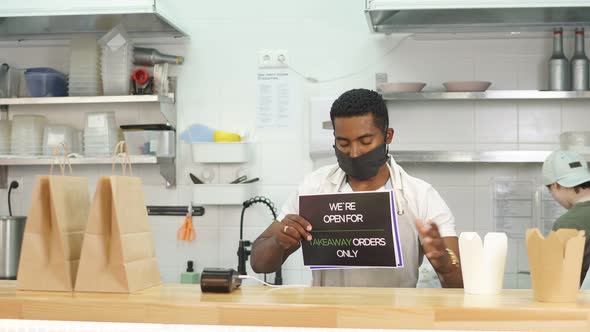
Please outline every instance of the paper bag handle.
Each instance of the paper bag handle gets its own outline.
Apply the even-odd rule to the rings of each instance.
[[[67,144],[63,142],[57,146],[53,148],[53,156],[54,158],[51,164],[50,169],[50,175],[54,174],[53,173],[54,165],[57,163],[59,166],[61,171],[61,175],[64,176],[65,174],[66,163],[68,167],[70,175],[72,175],[72,169],[70,160],[68,156],[67,149]],[[59,157],[59,150],[60,146],[63,152],[63,158],[60,162]]]
[[[128,152],[127,145],[126,141],[121,141],[117,143],[114,149],[113,158],[112,169],[112,173],[114,173],[117,162],[117,157],[121,156],[122,158],[121,162],[122,173],[125,177],[126,173],[127,165],[129,168],[129,176],[133,176],[131,163]]]

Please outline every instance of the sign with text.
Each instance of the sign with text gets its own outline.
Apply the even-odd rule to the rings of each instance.
[[[299,195],[299,214],[312,224],[312,241],[302,241],[304,264],[314,269],[327,268],[385,267],[394,268],[403,267],[402,255],[397,222],[395,212],[395,201],[393,191],[361,192],[311,195]]]

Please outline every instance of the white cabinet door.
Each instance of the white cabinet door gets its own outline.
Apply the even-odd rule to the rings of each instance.
[[[86,0],[82,1],[78,0],[54,0],[50,1],[44,0],[24,0],[19,1],[0,1],[0,17],[17,16],[40,16],[63,15],[94,14],[107,14],[130,13],[153,12],[154,6],[154,0]]]

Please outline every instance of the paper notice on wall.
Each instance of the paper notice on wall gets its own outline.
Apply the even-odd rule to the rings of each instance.
[[[506,181],[496,181],[494,189],[495,198],[499,199],[522,200],[532,200],[533,196],[533,192],[532,187],[533,185],[531,181],[519,180],[508,180]]]
[[[494,222],[494,230],[497,232],[505,232],[509,239],[524,239],[527,228],[536,227],[534,191],[535,186],[533,179],[523,178],[494,178],[491,184],[493,203],[492,215]]]
[[[533,217],[533,202],[524,200],[497,200],[495,203],[495,217]]]
[[[257,128],[286,128],[293,125],[293,114],[295,113],[294,98],[294,88],[293,79],[287,70],[262,70],[258,72],[257,80],[258,94]]]

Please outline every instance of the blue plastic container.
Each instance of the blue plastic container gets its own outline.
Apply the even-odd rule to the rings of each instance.
[[[30,96],[35,97],[64,96],[67,96],[67,82],[66,75],[51,68],[46,68],[42,67],[40,68],[30,68],[25,71],[25,77],[26,83]]]

